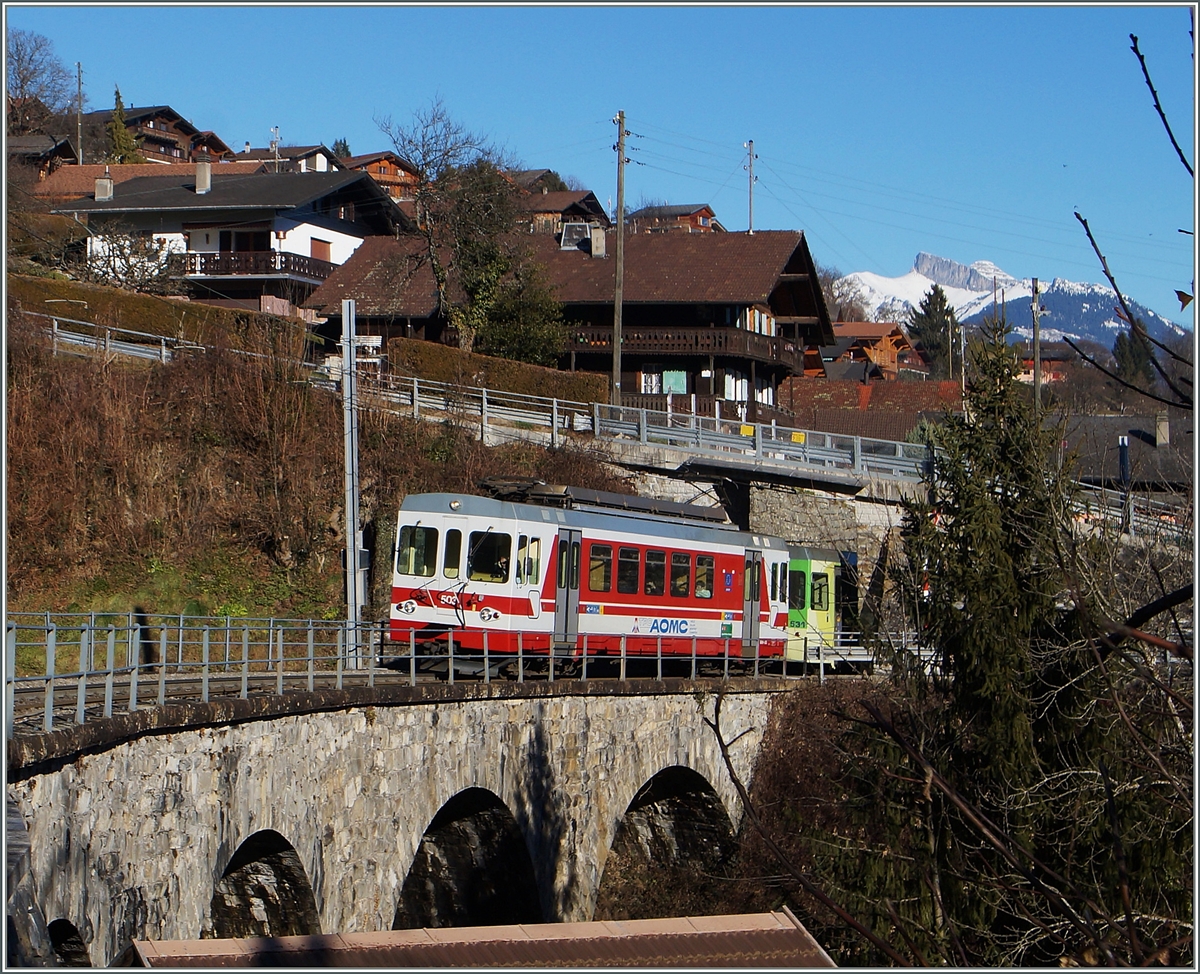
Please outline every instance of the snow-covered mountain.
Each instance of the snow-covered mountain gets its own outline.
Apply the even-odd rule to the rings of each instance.
[[[912,269],[904,276],[889,278],[868,272],[855,272],[842,279],[842,283],[857,287],[869,314],[877,320],[905,321],[911,308],[916,308],[935,282],[941,286],[961,323],[977,324],[992,311],[993,301],[1004,302],[1014,338],[1032,338],[1031,279],[1018,280],[988,261],[978,261],[968,266],[923,252],[917,255]],[[1114,311],[1119,305],[1111,289],[1105,284],[1082,284],[1055,277],[1052,281],[1038,280],[1044,312],[1040,318],[1043,341],[1057,341],[1064,337],[1091,340],[1111,349],[1118,331],[1125,327]],[[1161,342],[1186,333],[1177,324],[1127,297],[1132,312],[1141,318],[1152,336]]]

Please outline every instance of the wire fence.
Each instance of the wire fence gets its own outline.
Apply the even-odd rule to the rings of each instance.
[[[782,656],[777,646],[768,653],[757,639],[691,640],[689,648],[658,639],[652,649],[621,636],[616,650],[612,638],[582,637],[578,647],[550,650],[545,637],[517,633],[514,651],[510,632],[459,629],[429,640],[411,632],[406,640],[389,640],[386,621],[354,624],[347,621],[231,618],[128,614],[13,613],[6,626],[5,709],[6,736],[44,732],[169,703],[312,692],[317,690],[460,681],[573,681],[595,679],[727,679],[733,676],[825,677],[826,672],[871,669],[875,658],[858,633],[841,633],[832,641],[801,635],[792,638]],[[923,653],[914,634],[901,634],[890,642]],[[505,636],[506,649],[495,651],[492,640]]]

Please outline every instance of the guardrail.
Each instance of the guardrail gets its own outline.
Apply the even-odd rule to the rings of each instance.
[[[387,623],[261,618],[35,613],[12,613],[6,624],[5,735],[37,733],[172,702],[282,694],[332,688],[441,681],[511,679],[517,682],[601,679],[727,678],[735,674],[798,677],[814,671],[823,680],[827,669],[870,667],[875,661],[857,633],[842,633],[832,645],[805,641],[798,659],[793,646],[788,660],[762,656],[757,642],[748,656],[740,639],[727,639],[718,653],[699,652],[693,638],[691,654],[663,652],[661,638],[654,653],[628,652],[624,639],[617,654],[601,655],[584,640],[579,650],[526,649],[519,635],[517,652],[491,652],[485,633],[481,650],[463,650],[454,631],[435,645],[416,641],[394,643],[387,639]],[[919,652],[914,634],[904,634],[891,641]]]

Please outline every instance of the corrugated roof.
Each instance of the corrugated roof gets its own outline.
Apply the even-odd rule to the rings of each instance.
[[[150,967],[246,967],[255,966],[340,967],[740,967],[807,968],[837,966],[800,923],[783,913],[724,916],[387,931],[375,933],[249,939],[160,942],[134,941],[134,963]]]

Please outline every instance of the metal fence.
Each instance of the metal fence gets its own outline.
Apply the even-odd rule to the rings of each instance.
[[[481,650],[461,648],[462,632],[447,634],[435,643],[422,643],[412,634],[407,643],[387,640],[386,622],[354,625],[345,621],[133,615],[13,613],[6,627],[5,734],[42,732],[172,702],[239,698],[366,686],[490,680],[549,681],[603,679],[728,678],[733,675],[794,677],[870,667],[875,660],[858,633],[841,633],[833,644],[794,640],[786,659],[762,655],[758,642],[745,649],[741,639],[726,639],[716,654],[692,641],[690,654],[664,650],[660,638],[654,651],[630,651],[622,638],[619,651],[602,654],[585,637],[577,651],[527,647],[519,634],[516,651],[493,652],[483,632]],[[918,652],[915,636],[907,633],[892,642]]]

